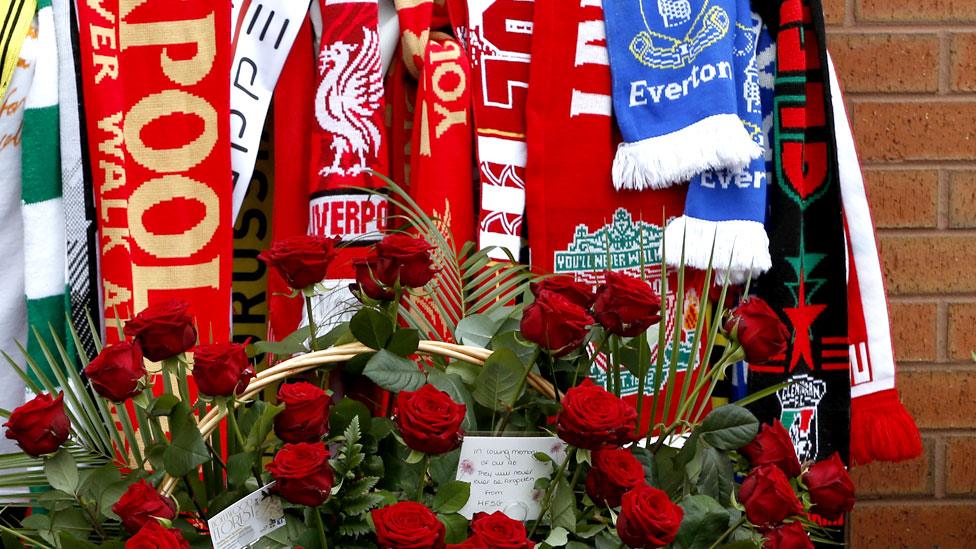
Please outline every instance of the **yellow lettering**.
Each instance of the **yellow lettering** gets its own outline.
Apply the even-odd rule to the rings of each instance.
[[[119,39],[122,50],[142,46],[162,46],[180,44],[195,44],[196,52],[191,59],[174,60],[169,56],[168,49],[164,47],[160,56],[161,67],[165,75],[178,84],[189,86],[197,83],[211,71],[216,53],[214,13],[200,19],[129,24],[124,19],[128,12],[123,11],[123,19],[120,25]],[[133,4],[138,5],[142,1],[137,1]]]
[[[148,253],[161,258],[186,258],[203,248],[212,238],[218,228],[220,216],[220,207],[219,200],[215,192],[204,184],[182,175],[170,174],[146,181],[135,190],[129,199],[129,206],[127,211],[129,231],[137,245]],[[155,234],[146,229],[142,221],[144,213],[154,205],[171,200],[178,197],[201,202],[205,209],[204,218],[195,226],[180,234]]]
[[[435,131],[437,137],[441,137],[451,126],[458,124],[465,125],[467,122],[466,109],[462,109],[458,111],[451,111],[439,104],[435,104],[435,111],[443,117],[436,127]]]
[[[174,266],[146,266],[132,265],[133,284],[135,291],[133,306],[135,311],[142,311],[148,304],[148,292],[155,290],[169,290],[210,287],[218,290],[220,281],[219,272],[219,256],[206,263]]]
[[[123,133],[121,127],[122,116],[121,112],[116,112],[97,122],[97,128],[111,135],[111,137],[98,143],[98,150],[102,153],[108,155],[113,155],[124,161],[124,155],[122,150],[123,142]]]
[[[113,162],[109,162],[104,160],[99,160],[99,167],[103,173],[103,179],[101,189],[102,193],[110,192],[119,188],[124,187],[126,179],[124,169],[119,165]]]
[[[101,235],[103,239],[102,248],[103,255],[116,247],[121,246],[128,252],[129,250],[128,238],[129,234],[126,228],[122,227],[103,227],[101,230]]]
[[[217,139],[217,113],[207,101],[197,96],[181,90],[164,90],[145,97],[131,107],[125,118],[124,125],[125,142],[134,159],[145,167],[153,171],[167,173],[184,172],[202,161],[210,154]],[[143,140],[141,134],[143,128],[155,119],[174,113],[180,113],[194,115],[202,119],[204,126],[202,133],[193,141],[173,149],[157,149],[149,147]]]
[[[131,292],[123,286],[116,285],[108,280],[104,280],[104,307],[106,311],[110,310],[128,301],[132,298]]]

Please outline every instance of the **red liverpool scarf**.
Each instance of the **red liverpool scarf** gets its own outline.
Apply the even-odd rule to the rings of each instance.
[[[536,0],[533,32],[532,63],[527,111],[528,127],[528,176],[533,182],[527,192],[527,217],[532,265],[539,272],[569,274],[594,286],[600,283],[607,268],[640,276],[642,264],[648,281],[660,280],[659,244],[663,232],[662,215],[672,218],[683,212],[685,187],[651,191],[614,191],[610,170],[618,137],[611,118],[610,77],[601,7],[590,1]],[[672,345],[679,345],[678,381],[683,380],[692,361],[689,350],[703,304],[701,293],[702,276],[688,270],[683,311],[676,311],[677,274],[672,270],[669,278],[667,331],[672,330],[674,322],[681,322],[681,341],[669,343],[666,352],[669,358]],[[637,398],[637,378],[624,372],[623,395],[635,402]],[[599,359],[590,374],[597,382],[606,385],[606,367]],[[655,412],[655,421],[663,420],[663,401]],[[649,406],[644,408],[645,429],[652,412]],[[655,346],[658,336],[649,333],[651,344]],[[608,243],[613,264],[607,265]],[[664,381],[651,379],[648,387]],[[652,360],[656,360],[657,348],[652,348]]]
[[[82,69],[88,134],[98,215],[104,309],[108,327],[115,324],[116,311],[124,320],[154,302],[177,297],[190,302],[202,336],[225,342],[229,336],[232,252],[229,135],[230,4],[188,0],[177,3],[153,0],[133,6],[111,1],[79,4]],[[105,330],[109,343],[118,340],[115,330]]]

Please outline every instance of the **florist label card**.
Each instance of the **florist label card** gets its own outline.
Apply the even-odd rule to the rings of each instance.
[[[502,512],[514,519],[523,521],[537,519],[540,513],[542,494],[533,489],[537,478],[550,476],[554,464],[537,460],[535,454],[539,452],[549,455],[555,463],[561,463],[566,457],[566,444],[557,437],[484,437],[468,436],[463,439],[456,478],[461,481],[469,482],[471,490],[469,500],[459,513],[469,519],[477,512]]]
[[[236,549],[249,546],[264,536],[285,525],[284,514],[281,499],[271,493],[272,482],[239,500],[212,518],[208,522],[212,542],[215,549]]]

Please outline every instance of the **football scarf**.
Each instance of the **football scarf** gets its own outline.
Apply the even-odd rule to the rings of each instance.
[[[135,6],[111,1],[79,5],[82,45],[82,69],[89,144],[99,224],[99,240],[106,325],[115,326],[117,314],[127,319],[151,303],[177,297],[189,302],[202,339],[220,342],[229,338],[232,243],[229,121],[230,27],[230,4],[190,0],[177,3],[153,0]],[[109,343],[119,340],[117,330],[105,330]]]
[[[922,453],[922,445],[917,426],[900,401],[895,385],[895,370],[886,297],[873,225],[849,120],[843,104],[841,91],[831,62],[830,81],[836,136],[839,173],[848,248],[848,300],[851,376],[851,431],[850,450],[852,464],[864,464],[873,461],[898,461],[915,458]]]
[[[0,14],[5,15],[0,23],[0,97],[4,96],[20,57],[20,50],[30,28],[37,6],[37,0],[0,0]]]
[[[660,243],[663,232],[663,216],[670,218],[680,216],[686,195],[684,186],[650,192],[614,191],[611,182],[611,167],[617,138],[611,117],[611,88],[602,11],[598,3],[591,0],[536,0],[533,28],[532,63],[527,107],[528,141],[528,176],[535,184],[528,187],[527,215],[533,271],[570,275],[593,286],[600,284],[607,269],[640,276],[642,265],[648,281],[660,280]],[[664,351],[669,358],[674,344],[678,346],[677,376],[683,381],[693,360],[689,349],[704,302],[700,294],[703,277],[687,271],[683,309],[677,312],[677,273],[670,269],[667,302],[669,310],[665,329],[671,330],[680,322],[680,341],[668,343]],[[637,400],[638,380],[626,370],[622,375],[624,397],[634,404]],[[605,387],[608,381],[606,360],[600,356],[589,373],[595,382]],[[650,335],[652,361],[657,360],[657,324]],[[652,372],[645,389],[648,394],[664,379],[655,380]],[[642,412],[645,429],[652,412],[648,401]],[[656,421],[662,421],[664,402],[654,412]]]
[[[613,166],[613,182],[617,189],[663,188],[688,179],[707,170],[727,169],[736,172],[745,168],[762,152],[741,122],[738,107],[734,56],[737,15],[736,0],[608,0],[605,4],[607,41],[613,78],[613,101],[616,118],[625,142],[618,147]]]
[[[50,338],[55,335],[61,342],[67,342],[65,327],[65,224],[59,153],[58,56],[51,0],[39,0],[36,18],[37,36],[35,44],[34,77],[26,100],[23,125],[21,198],[24,229],[24,259],[28,330],[27,349],[30,356],[41,366],[47,363],[33,328],[50,344]],[[67,348],[70,354],[73,345]]]
[[[231,65],[230,94],[231,132],[230,136],[233,191],[233,220],[237,221],[239,212],[247,194],[259,148],[265,119],[277,79],[308,9],[308,1],[284,0],[233,0],[232,5],[232,44],[233,60]]]
[[[786,381],[791,384],[750,406],[762,423],[778,418],[789,431],[801,462],[821,460],[838,451],[846,463],[849,449],[850,380],[848,350],[846,260],[839,177],[833,137],[833,116],[824,43],[823,13],[819,0],[783,0],[779,5],[773,136],[772,140],[774,168],[768,189],[769,203],[767,226],[773,267],[759,281],[757,291],[780,315],[792,335],[785,354],[766,365],[750,365],[749,390],[754,392]]]
[[[468,6],[468,39],[474,94],[474,122],[476,130],[476,145],[480,175],[480,209],[478,242],[481,248],[496,247],[488,254],[495,259],[519,258],[522,242],[522,223],[526,202],[526,99],[530,67],[530,50],[533,32],[533,2],[522,0],[472,0]]]
[[[770,267],[769,242],[764,228],[766,201],[766,169],[764,156],[758,156],[740,171],[710,170],[692,177],[689,186],[684,215],[668,223],[665,256],[669,264],[678,266],[684,251],[685,263],[699,269],[706,269],[711,261],[717,272],[718,280],[723,280],[727,272],[732,283],[739,284],[766,271]],[[763,117],[772,112],[772,90],[770,85],[766,94],[761,91],[760,74],[756,48],[761,41],[766,48],[772,41],[759,16],[751,11],[748,0],[737,0],[733,65],[738,101],[738,113],[742,124],[756,143],[765,150],[766,144],[762,128]]]

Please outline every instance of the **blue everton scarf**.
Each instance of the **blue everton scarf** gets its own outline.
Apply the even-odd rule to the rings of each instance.
[[[770,266],[769,240],[764,227],[766,200],[767,168],[765,158],[761,155],[740,170],[709,170],[692,178],[686,200],[685,214],[671,221],[667,227],[665,256],[674,266],[680,262],[683,235],[686,264],[701,269],[707,268],[714,240],[715,245],[713,264],[721,281],[727,272],[732,283],[741,283],[768,270]],[[738,114],[744,127],[758,147],[768,150],[762,123],[767,116],[771,122],[773,81],[775,58],[771,36],[758,15],[751,12],[749,0],[737,0],[733,64],[738,103]],[[757,49],[761,53],[762,67],[757,54]]]
[[[617,150],[613,166],[613,181],[617,189],[663,188],[684,181],[707,170],[728,169],[737,172],[763,153],[741,123],[738,113],[734,54],[736,0],[604,0],[607,41],[612,77],[613,108],[624,140]]]

